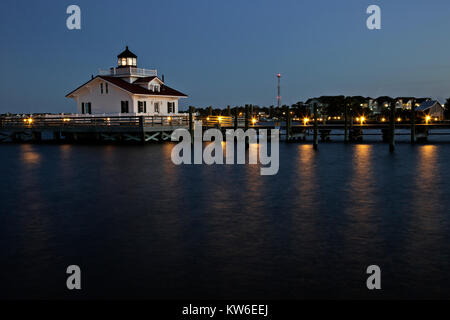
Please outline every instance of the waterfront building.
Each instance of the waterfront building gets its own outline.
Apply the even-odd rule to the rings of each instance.
[[[84,114],[124,115],[174,115],[178,114],[179,108],[179,99],[188,97],[185,94],[166,85],[164,81],[164,76],[158,77],[157,70],[144,69],[137,67],[137,56],[129,50],[127,45],[125,50],[117,56],[117,67],[112,67],[107,70],[99,70],[99,74],[65,96],[75,100],[77,104],[77,113]]]
[[[427,116],[429,116],[434,119],[435,118],[439,120],[443,120],[444,118],[444,110],[443,106],[437,101],[435,100],[427,100],[429,101],[425,101],[415,110],[419,113],[422,113]]]

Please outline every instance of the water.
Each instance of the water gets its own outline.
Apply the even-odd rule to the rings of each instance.
[[[258,166],[174,166],[170,159],[171,143],[142,146],[1,145],[0,213],[0,298],[137,298],[168,299],[225,298],[231,299],[248,298],[298,299],[303,298],[450,298],[450,144],[418,145],[398,144],[395,154],[390,154],[385,144],[344,145],[340,143],[322,144],[316,154],[309,144],[280,144],[280,170],[277,176],[260,176]],[[67,265],[78,264],[82,270],[82,292],[69,292],[65,287]],[[366,288],[366,266],[378,264],[382,270],[382,292],[369,292]]]

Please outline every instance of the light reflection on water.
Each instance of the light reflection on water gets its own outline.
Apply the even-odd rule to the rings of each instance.
[[[450,145],[398,145],[395,155],[390,154],[384,144],[347,145],[333,144],[321,145],[317,153],[307,144],[280,144],[280,172],[274,176],[261,176],[258,165],[174,166],[170,159],[172,143],[146,146],[56,146],[12,145],[2,146],[1,165],[5,170],[0,181],[2,208],[0,216],[0,246],[2,258],[1,282],[5,288],[0,295],[11,297],[64,297],[65,267],[76,262],[86,268],[87,289],[83,294],[87,297],[196,298],[239,298],[370,297],[365,289],[365,266],[378,263],[383,269],[385,297],[450,297],[450,234],[449,199],[446,195],[449,188]]]

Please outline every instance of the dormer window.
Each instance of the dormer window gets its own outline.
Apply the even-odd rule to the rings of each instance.
[[[160,86],[155,84],[150,84],[149,86],[149,90],[153,92],[159,92],[160,90]]]
[[[136,67],[137,65],[137,56],[128,49],[128,45],[125,50],[117,56],[118,60],[118,67]]]

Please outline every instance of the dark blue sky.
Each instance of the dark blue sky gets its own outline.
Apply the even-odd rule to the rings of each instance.
[[[165,75],[167,84],[188,94],[182,105],[209,106],[222,107],[249,103],[267,105],[276,104],[276,73],[282,73],[282,103],[290,104],[315,96],[336,94],[374,96],[430,96],[441,100],[450,96],[450,0],[421,1],[415,0],[376,1],[372,0],[269,0],[220,0],[70,1],[21,1],[3,0],[1,13],[1,48],[0,112],[75,112],[75,103],[64,95],[86,81],[101,68],[116,66],[116,56],[127,44],[138,57],[138,67],[155,67]],[[378,4],[382,10],[382,30],[372,32],[366,28],[366,8],[371,4]],[[71,4],[80,5],[82,15],[82,31],[71,31],[66,28],[66,7]]]

